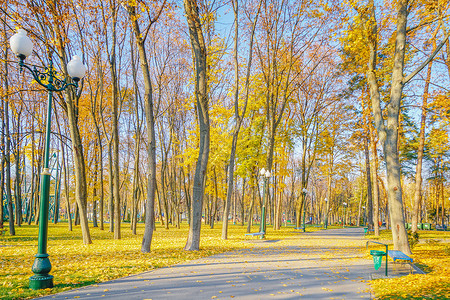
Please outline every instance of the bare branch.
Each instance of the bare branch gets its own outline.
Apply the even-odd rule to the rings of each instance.
[[[416,75],[427,65],[431,62],[443,46],[446,42],[450,35],[450,31],[449,33],[447,33],[444,39],[438,46],[434,52],[415,70],[407,76],[403,78],[402,83],[404,85],[407,83]]]

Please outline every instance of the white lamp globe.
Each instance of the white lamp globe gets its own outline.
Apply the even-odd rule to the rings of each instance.
[[[14,54],[19,57],[23,59],[24,59],[30,55],[31,55],[33,48],[33,44],[31,40],[27,35],[26,31],[23,29],[18,29],[17,33],[13,35],[10,39],[10,47]]]
[[[265,173],[265,175],[267,178],[271,176],[271,173],[268,169]]]
[[[261,176],[265,175],[266,171],[263,167],[260,171],[260,175],[263,175]]]
[[[72,59],[67,65],[67,71],[74,81],[78,81],[82,79],[85,75],[86,71],[86,68],[82,62],[80,57],[78,55],[74,55]]]
[[[306,188],[303,188],[302,192],[303,190],[303,194],[304,192],[306,195],[307,191]]]

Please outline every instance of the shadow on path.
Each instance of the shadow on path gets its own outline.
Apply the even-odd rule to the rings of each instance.
[[[362,248],[365,243],[362,228],[347,228],[335,230],[322,230],[275,243],[263,244],[254,244],[252,248],[221,254],[181,264],[78,289],[58,294],[50,295],[41,299],[114,299],[223,299],[227,298],[250,299],[371,299],[369,288],[365,281],[370,279],[370,273],[373,269],[372,261],[362,257]]]

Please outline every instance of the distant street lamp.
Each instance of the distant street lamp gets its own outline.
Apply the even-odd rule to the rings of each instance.
[[[268,192],[266,195],[266,190],[267,182],[270,176],[271,176],[271,172],[262,168],[260,171],[260,175],[263,176],[264,183],[263,190],[263,205],[261,210],[261,214],[260,231],[263,234],[259,237],[262,239],[265,238],[266,228],[266,217],[265,213],[266,199]]]
[[[366,224],[366,207],[365,206],[361,207],[363,208],[363,226],[367,225]]]
[[[343,202],[344,210],[343,223],[343,227],[345,227],[346,215],[346,211],[347,203],[345,202]]]
[[[35,81],[45,88],[48,93],[48,100],[46,122],[46,128],[43,170],[41,174],[39,227],[38,244],[38,250],[32,269],[35,274],[30,278],[29,287],[35,290],[53,287],[53,276],[48,274],[51,269],[51,264],[47,252],[48,221],[50,180],[51,173],[49,167],[51,120],[52,98],[52,93],[62,91],[71,86],[77,89],[79,80],[84,77],[86,70],[79,56],[74,56],[72,60],[67,64],[67,70],[74,83],[68,83],[66,79],[62,80],[58,79],[57,74],[53,67],[51,56],[49,67],[43,72],[38,71],[35,65],[32,69],[24,63],[26,57],[32,54],[33,44],[31,40],[27,35],[25,30],[19,29],[17,33],[10,38],[10,46],[12,51],[19,59],[20,72],[25,68],[30,71]]]
[[[328,216],[329,206],[329,202],[327,198],[324,199],[324,200],[326,203],[325,217],[324,220],[324,229],[327,229],[328,223]]]
[[[302,192],[303,192],[304,199],[303,202],[304,202],[303,205],[303,232],[307,231],[304,229],[306,229],[305,225],[306,209],[306,198],[307,192],[306,188],[303,188]]]

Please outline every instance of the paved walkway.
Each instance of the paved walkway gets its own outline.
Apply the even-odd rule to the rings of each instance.
[[[384,275],[384,263],[378,271],[374,270],[371,260],[363,257],[366,252],[362,228],[348,228],[348,229],[326,230],[301,234],[286,240],[277,241],[249,240],[249,249],[241,250],[201,259],[170,267],[153,270],[148,272],[41,298],[43,299],[154,299],[260,299],[372,299],[367,282],[375,274]]]

